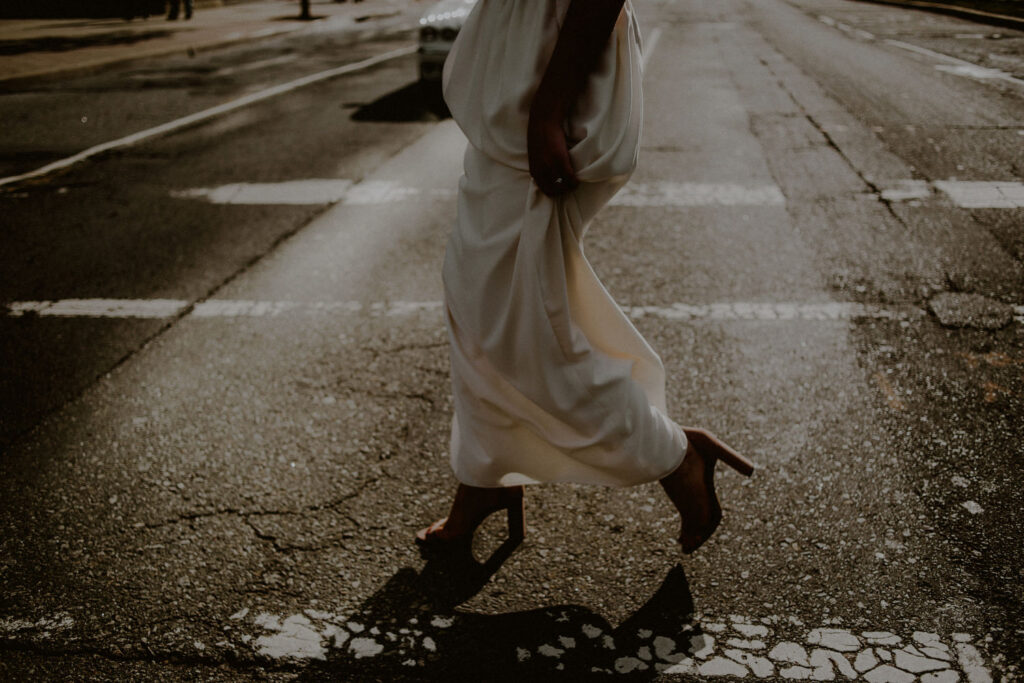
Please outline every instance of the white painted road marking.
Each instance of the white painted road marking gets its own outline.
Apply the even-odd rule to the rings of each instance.
[[[937,70],[980,79],[994,79],[1007,81],[1024,86],[1024,79],[1020,79],[1000,70],[986,68],[970,62],[922,47],[894,39],[886,39],[886,43],[895,47],[945,62],[947,64],[934,66]]]
[[[886,183],[886,187],[882,188],[880,192],[880,196],[883,200],[890,201],[902,201],[920,199],[925,199],[931,196],[933,189],[929,181],[910,179],[900,179]]]
[[[509,643],[520,663],[533,659],[564,671],[560,658],[570,650],[586,650],[588,671],[575,673],[627,674],[651,669],[659,673],[749,679],[778,676],[784,679],[827,681],[838,678],[872,682],[917,680],[938,683],[966,680],[970,683],[992,683],[992,674],[977,644],[982,640],[965,633],[954,633],[947,637],[921,630],[908,633],[885,629],[859,630],[840,628],[838,618],[821,627],[808,629],[798,618],[773,616],[757,619],[733,615],[719,620],[706,617],[681,625],[667,636],[645,628],[634,633],[606,632],[588,616],[574,616],[553,607],[543,615],[553,623],[564,624],[551,642],[540,642],[524,632],[517,643]],[[356,660],[375,657],[404,658],[404,666],[422,666],[425,652],[443,652],[446,639],[457,637],[462,617],[425,614],[379,624],[367,623],[358,615],[345,616],[312,609],[286,617],[262,612],[250,620],[257,633],[238,635],[241,644],[263,659],[296,662],[326,659],[332,649]],[[241,623],[231,631],[247,628]]]
[[[819,20],[826,25],[836,28],[848,34],[870,41],[875,39],[875,35],[865,30],[850,26],[825,15],[819,15]]]
[[[280,205],[309,205],[332,204],[340,202],[353,205],[368,205],[385,204],[425,196],[431,198],[453,198],[456,194],[455,188],[437,188],[427,189],[405,186],[394,181],[374,180],[357,183],[346,179],[306,179],[272,183],[236,183],[210,188],[198,188],[171,191],[171,196],[181,199],[197,199],[219,204]]]
[[[1020,83],[1024,82],[1001,70],[988,68],[977,65],[937,65],[933,68],[937,70],[958,75],[970,77],[978,79],[994,79],[1014,81]]]
[[[235,66],[223,67],[213,72],[210,76],[225,76],[232,75],[243,72],[251,71],[292,62],[298,59],[298,55],[292,54],[288,54],[251,62]]]
[[[756,303],[733,302],[698,305],[678,303],[668,306],[636,306],[623,308],[634,319],[650,317],[668,320],[808,320],[831,321],[863,319],[907,320],[925,317],[926,311],[915,307],[887,307],[866,304],[843,302],[805,303]]]
[[[1024,208],[1024,182],[970,181],[934,181],[934,186],[947,194],[956,205],[965,208]]]
[[[17,317],[34,314],[46,317],[86,317],[109,318],[167,318],[176,316],[188,306],[188,302],[183,300],[158,299],[146,300],[120,299],[65,299],[53,301],[26,301],[7,304],[9,317]]]
[[[200,200],[220,204],[305,205],[325,205],[339,203],[354,205],[381,205],[416,199],[453,199],[457,193],[454,188],[422,188],[406,186],[394,181],[382,180],[356,182],[346,179],[304,179],[272,183],[236,183],[210,188],[195,188],[171,191],[172,197],[188,200]],[[727,183],[652,182],[628,184],[613,197],[609,205],[647,208],[658,207],[741,206],[780,206],[785,204],[786,198],[777,186],[769,184],[752,186]],[[960,208],[1024,208],[1024,183],[1017,181],[978,181],[897,179],[880,182],[879,196],[885,201],[900,201],[926,199],[936,192],[943,192]]]
[[[67,168],[92,157],[109,151],[134,145],[146,140],[173,132],[262,101],[315,83],[360,70],[394,59],[414,53],[417,46],[407,46],[354,63],[323,71],[244,96],[235,100],[108,142],[92,147],[72,156],[56,161],[30,172],[0,179],[1,186],[43,176],[55,171]]]
[[[211,188],[198,188],[172,191],[172,196],[183,199],[198,199],[220,204],[330,204],[338,202],[363,205],[384,204],[426,196],[432,198],[451,198],[455,196],[455,189],[424,189],[402,185],[393,181],[368,181],[357,183],[344,179],[308,179],[271,183],[237,183]],[[652,183],[630,183],[612,198],[610,205],[642,207],[734,205],[784,205],[785,197],[776,185],[746,186],[735,184],[656,182]]]
[[[287,314],[367,314],[373,316],[400,316],[443,311],[443,302],[437,300],[373,302],[347,301],[309,302],[211,299],[193,304],[184,299],[64,299],[60,300],[23,301],[6,303],[6,317],[32,316],[70,318],[172,318],[187,312],[193,318],[274,317]],[[737,321],[748,320],[781,321],[793,320],[812,321],[839,321],[865,319],[909,321],[927,317],[927,310],[913,306],[885,306],[852,302],[799,303],[795,302],[721,302],[705,304],[676,303],[662,306],[623,306],[623,310],[634,319],[649,318],[678,321],[705,320]],[[1024,325],[1024,305],[1015,305],[1014,320]]]
[[[880,193],[882,199],[890,201],[900,201],[930,198],[933,191],[940,191],[946,194],[955,205],[962,208],[998,208],[1003,209],[1024,208],[1024,182],[1014,181],[974,181],[942,180],[932,181],[900,179],[879,183],[882,187]]]
[[[183,199],[203,199],[214,204],[262,204],[301,205],[331,204],[341,200],[353,184],[351,180],[337,179],[309,179],[270,183],[235,183],[212,188],[197,188],[170,192],[171,196]]]
[[[887,38],[884,42],[895,47],[945,62],[947,63],[934,66],[936,70],[983,80],[1002,80],[1012,82],[1018,85],[1024,85],[1024,80],[1017,78],[1006,72],[996,69],[988,68],[954,57],[906,42]],[[875,40],[876,36],[870,32],[845,24],[825,15],[819,15],[818,19],[823,23],[847,34],[869,41]]]
[[[25,635],[38,639],[50,639],[55,632],[69,630],[74,624],[74,620],[65,612],[58,612],[52,615],[40,618],[34,621],[30,619],[20,619],[5,617],[0,617],[0,637],[7,639]]]
[[[885,42],[890,45],[906,50],[953,64],[964,66],[976,66],[972,63],[961,59],[912,44],[893,39],[886,39]]]
[[[610,200],[609,205],[616,206],[650,207],[723,205],[727,206],[746,205],[784,205],[786,200],[780,189],[774,185],[747,186],[730,183],[653,182],[655,183],[629,183]]]

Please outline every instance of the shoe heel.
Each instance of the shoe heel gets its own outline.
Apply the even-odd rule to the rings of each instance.
[[[747,477],[751,476],[754,470],[754,465],[750,460],[735,451],[725,444],[721,444],[722,449],[717,457],[724,463],[729,466],[742,475]]]
[[[507,506],[507,511],[509,538],[515,540],[522,540],[525,535],[525,523],[524,502],[521,497],[517,502],[511,503]]]
[[[744,456],[740,454],[705,429],[683,428],[687,438],[693,440],[695,446],[699,452],[706,446],[709,453],[742,475],[750,477],[754,470],[754,464]]]

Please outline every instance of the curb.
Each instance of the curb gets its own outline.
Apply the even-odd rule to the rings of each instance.
[[[975,22],[1024,31],[1024,18],[987,12],[980,10],[971,9],[966,7],[914,0],[858,0],[860,1],[897,7],[914,9],[953,16]]]
[[[319,20],[313,19],[308,25],[283,30],[269,35],[256,32],[240,36],[207,42],[195,45],[176,45],[146,53],[101,60],[91,63],[51,69],[9,77],[0,76],[0,92],[10,91],[37,83],[66,78],[89,75],[114,66],[123,66],[128,64],[175,54],[186,54],[193,55],[244,43],[277,38],[301,32],[317,25]],[[354,23],[339,30],[345,36],[346,42],[351,42],[398,37],[405,33],[414,34],[415,28],[411,23],[406,26],[384,26],[376,28],[362,28]]]

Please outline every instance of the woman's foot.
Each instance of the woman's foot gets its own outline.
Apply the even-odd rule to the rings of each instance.
[[[415,536],[418,543],[430,545],[451,545],[470,542],[474,531],[489,515],[503,509],[507,510],[509,526],[509,537],[517,540],[524,537],[523,490],[522,486],[499,488],[482,488],[459,484],[448,516],[419,531]]]
[[[683,461],[677,469],[659,482],[681,515],[681,528],[678,540],[684,553],[691,553],[701,546],[716,530],[722,518],[721,507],[715,490],[714,477],[715,464],[720,459],[747,477],[753,470],[753,464],[703,429],[684,428],[688,443]]]

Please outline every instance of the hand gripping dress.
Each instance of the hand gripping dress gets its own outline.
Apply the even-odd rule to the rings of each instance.
[[[640,37],[632,9],[627,1],[599,63],[566,124],[573,165],[581,182],[574,192],[555,199],[541,193],[528,172],[527,131],[530,104],[551,56],[570,0],[480,0],[467,18],[446,63],[443,79],[445,101],[468,141],[459,187],[457,220],[446,250],[443,271],[455,414],[451,439],[451,464],[458,480],[474,487],[494,487],[543,482],[571,482],[624,486],[657,480],[675,470],[684,456],[687,441],[680,427],[666,415],[663,364],[601,284],[584,255],[581,241],[593,216],[625,183],[636,165],[642,114]]]

